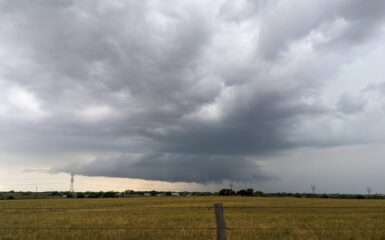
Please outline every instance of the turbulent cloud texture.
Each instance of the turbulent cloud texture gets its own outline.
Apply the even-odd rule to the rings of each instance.
[[[259,171],[254,161],[230,156],[211,156],[187,154],[147,154],[143,156],[127,155],[114,157],[102,158],[98,158],[89,163],[81,164],[75,164],[70,166],[50,169],[53,172],[64,170],[68,172],[73,171],[77,171],[89,176],[105,176],[126,177],[165,181],[178,182],[182,181],[203,183],[212,182],[222,182],[225,176],[229,179],[237,179],[238,181],[265,180],[270,179],[270,177]]]
[[[86,153],[96,157],[91,161],[52,160],[46,163],[54,171],[75,171],[80,174],[95,176],[125,177],[167,181],[208,182],[220,182],[229,179],[241,181],[254,181],[268,178],[256,161],[262,156],[300,147],[351,144],[361,137],[355,132],[348,136],[334,129],[333,122],[365,111],[368,101],[365,97],[342,94],[335,106],[322,102],[322,92],[344,65],[368,51],[369,45],[381,38],[384,28],[385,2],[381,0],[360,1],[356,0],[329,1],[259,1],[255,0],[233,1],[177,1],[27,0],[0,1],[0,151],[30,155],[40,153]],[[379,141],[379,137],[375,134],[362,141]],[[343,126],[348,127],[364,120],[354,119]],[[380,84],[367,87],[384,92]]]

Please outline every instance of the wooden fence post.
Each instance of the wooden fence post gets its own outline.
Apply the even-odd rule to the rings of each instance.
[[[224,216],[222,203],[215,203],[214,205],[216,221],[217,237],[216,239],[219,240],[226,240],[226,224]]]

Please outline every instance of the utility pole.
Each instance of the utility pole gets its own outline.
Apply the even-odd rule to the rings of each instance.
[[[230,197],[232,195],[233,189],[233,180],[231,180],[230,183]]]

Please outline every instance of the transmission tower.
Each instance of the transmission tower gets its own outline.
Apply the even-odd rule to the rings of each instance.
[[[310,186],[313,194],[315,194],[316,189],[316,185],[315,184],[311,184]]]
[[[230,197],[232,195],[233,191],[233,180],[230,180],[229,186],[230,190]]]
[[[71,179],[70,183],[71,181],[70,188],[70,192],[73,193],[74,193],[74,177],[75,175],[73,171],[71,174]]]
[[[369,196],[370,195],[371,195],[372,190],[371,187],[367,187],[366,190]]]

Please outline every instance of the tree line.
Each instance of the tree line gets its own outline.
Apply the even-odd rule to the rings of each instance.
[[[134,197],[148,196],[156,197],[189,196],[233,196],[256,197],[282,197],[305,198],[323,198],[346,199],[385,199],[385,195],[381,194],[344,194],[336,193],[332,194],[320,193],[289,193],[285,192],[271,193],[265,193],[261,191],[255,190],[252,188],[241,189],[237,191],[225,188],[220,190],[219,192],[193,192],[185,191],[181,192],[161,191],[141,191],[127,190],[122,192],[110,191],[97,191],[77,192],[75,193],[67,191],[29,192],[31,191],[24,192],[20,191],[20,192],[11,191],[5,192],[0,192],[0,200],[29,199],[58,198],[111,198]]]

